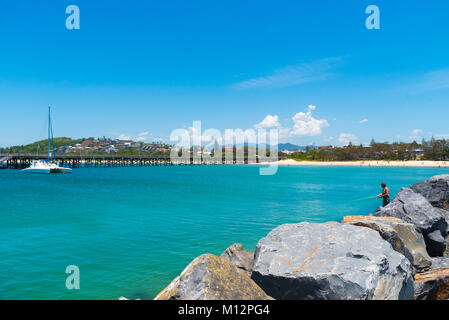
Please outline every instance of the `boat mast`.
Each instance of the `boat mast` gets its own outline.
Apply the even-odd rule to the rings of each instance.
[[[51,148],[52,145],[53,151],[53,160],[56,161],[55,154],[55,147],[53,133],[51,118],[50,111],[50,106],[49,109],[49,135],[48,139],[49,157],[49,162],[51,159]],[[51,140],[51,145],[50,147],[50,138]]]
[[[52,160],[51,159],[51,154],[50,137],[50,133],[51,135],[50,130],[51,125],[50,112],[50,108],[51,108],[49,105],[48,110],[48,161]]]

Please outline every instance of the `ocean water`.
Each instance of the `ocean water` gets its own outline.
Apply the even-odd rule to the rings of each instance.
[[[116,299],[120,297],[151,299],[182,271],[191,260],[204,253],[219,254],[234,242],[241,242],[246,249],[254,250],[258,240],[275,227],[283,223],[339,221],[346,215],[371,214],[382,202],[377,199],[359,200],[379,193],[381,181],[387,182],[394,196],[400,188],[437,174],[448,173],[449,169],[429,168],[294,167],[280,167],[275,176],[260,176],[257,166],[175,166],[171,167],[100,168],[75,169],[71,175],[32,175],[13,170],[0,170],[0,299]],[[65,285],[67,275],[65,271],[68,265],[77,265],[80,270],[80,290],[68,290]]]

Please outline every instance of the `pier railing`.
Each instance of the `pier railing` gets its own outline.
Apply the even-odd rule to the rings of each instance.
[[[229,164],[239,164],[258,163],[258,160],[250,160],[246,157],[241,159],[239,158],[228,159],[223,158],[221,161],[216,159],[197,157],[188,159],[172,161],[169,155],[72,155],[74,154],[66,155],[55,155],[55,161],[62,166],[72,168],[110,167],[124,167],[172,165]],[[38,155],[30,155],[13,154],[0,156],[0,168],[7,169],[21,169],[29,167],[33,161],[41,159],[46,159],[47,155],[42,154]]]

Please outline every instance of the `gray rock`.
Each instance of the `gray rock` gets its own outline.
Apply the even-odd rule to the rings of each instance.
[[[446,222],[448,226],[448,230],[447,230],[449,234],[449,211],[445,209],[438,208],[438,209],[446,221]]]
[[[443,252],[443,257],[449,257],[449,237],[447,237],[446,240],[446,249],[444,253]]]
[[[251,274],[252,268],[254,261],[254,253],[244,250],[242,244],[236,243],[228,247],[220,256],[220,257],[225,259],[229,261],[239,268],[243,270],[250,276]]]
[[[178,277],[156,296],[155,300],[271,300],[272,298],[266,295],[264,291],[256,285],[254,281],[243,272],[227,260],[211,254],[205,254],[198,257],[191,262]]]
[[[443,257],[449,257],[449,230],[448,230],[448,234],[446,236],[446,249],[443,254]],[[449,229],[449,211],[448,211],[444,209],[439,209],[442,214],[444,217],[448,225],[448,229]]]
[[[442,268],[444,267],[449,268],[449,258],[445,257],[438,257],[436,258],[432,258],[432,269],[438,268]]]
[[[426,249],[430,256],[442,256],[446,248],[446,243],[445,238],[448,226],[446,220],[438,209],[433,207],[422,195],[408,188],[402,188],[401,190],[392,201],[392,202],[385,207],[376,209],[375,216],[386,216],[398,218],[406,222],[414,224],[422,233],[426,244]]]
[[[432,206],[444,209],[449,210],[449,175],[438,175],[430,178],[430,179],[419,182],[410,187],[412,190],[422,195],[430,202]]]
[[[379,232],[382,238],[390,243],[393,249],[403,254],[413,265],[417,271],[428,270],[432,263],[432,261],[426,250],[425,242],[421,232],[417,230],[413,224],[404,222],[400,219],[391,217],[361,216],[352,216],[344,218],[343,222],[358,226],[367,227]]]
[[[252,277],[259,286],[269,295],[276,299],[328,299],[332,300],[355,299],[413,299],[412,267],[409,261],[401,254],[393,250],[390,244],[381,238],[379,233],[369,228],[331,222],[320,224],[303,222],[305,223],[283,225],[273,230],[264,238],[259,241],[256,249]]]

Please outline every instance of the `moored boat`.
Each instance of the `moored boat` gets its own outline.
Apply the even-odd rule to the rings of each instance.
[[[38,160],[32,161],[31,165],[27,168],[22,170],[22,172],[29,173],[40,173],[44,174],[57,173],[71,173],[72,169],[60,166],[59,163],[56,162],[54,148],[55,150],[53,135],[52,125],[51,120],[50,108],[49,106],[48,121],[48,159],[42,160]],[[52,159],[52,148],[53,150],[53,162]]]
[[[59,166],[57,163],[54,163],[43,160],[36,160],[38,161],[33,161],[30,166],[30,167],[27,168],[22,170],[23,172],[32,173],[42,173],[46,174],[53,173],[71,173],[72,169]]]

